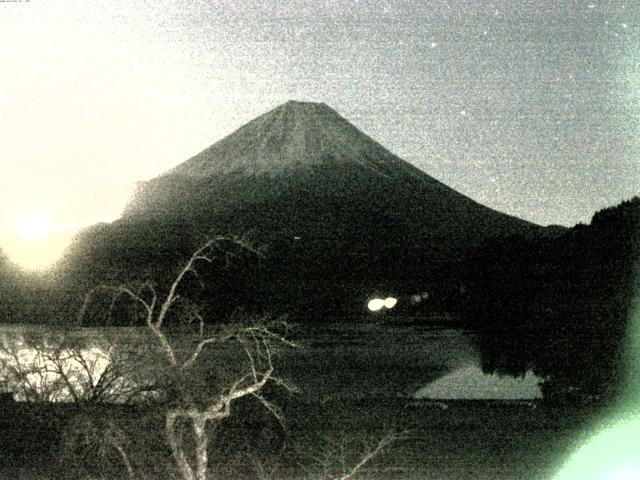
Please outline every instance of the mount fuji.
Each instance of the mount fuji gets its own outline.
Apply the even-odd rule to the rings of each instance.
[[[534,235],[545,228],[486,207],[450,188],[387,150],[325,104],[290,101],[260,116],[183,163],[152,180],[142,183],[121,219],[113,224],[96,226],[83,233],[68,256],[67,264],[97,279],[115,271],[137,272],[153,265],[175,263],[209,233],[247,235],[268,249],[266,258],[246,282],[253,284],[239,289],[266,305],[297,309],[318,299],[340,310],[374,291],[414,289],[433,281],[432,274],[443,265],[453,263],[486,240],[512,234]]]

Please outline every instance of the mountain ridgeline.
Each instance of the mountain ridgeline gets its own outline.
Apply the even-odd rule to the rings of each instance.
[[[248,238],[255,245],[265,247],[265,256],[258,261],[248,256],[232,262],[232,266],[212,276],[208,299],[216,295],[217,313],[228,311],[230,306],[290,313],[316,311],[319,315],[360,311],[367,296],[377,291],[409,291],[436,280],[444,265],[451,264],[490,239],[507,235],[538,236],[544,228],[482,206],[397,157],[324,104],[288,102],[259,117],[165,174],[142,184],[120,220],[110,225],[98,225],[82,234],[61,266],[66,276],[75,278],[86,287],[115,278],[123,281],[144,276],[161,284],[206,236],[230,234]]]

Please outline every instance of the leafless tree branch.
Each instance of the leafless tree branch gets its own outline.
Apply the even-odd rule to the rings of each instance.
[[[381,438],[377,445],[371,450],[364,454],[360,461],[355,465],[345,474],[338,479],[341,480],[350,480],[354,478],[354,477],[361,468],[368,463],[374,458],[386,447],[398,439],[398,436],[393,434],[387,434]]]

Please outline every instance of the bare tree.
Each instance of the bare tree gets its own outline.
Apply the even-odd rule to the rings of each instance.
[[[362,476],[365,471],[365,467],[393,443],[407,438],[406,432],[400,433],[389,431],[376,442],[364,441],[360,442],[352,438],[334,436],[334,435],[319,438],[320,443],[312,447],[307,440],[304,444],[294,444],[289,447],[293,449],[286,454],[294,456],[287,460],[291,466],[297,465],[302,477],[298,474],[293,478],[303,478],[313,480],[353,480],[357,478],[367,478]],[[273,480],[290,477],[282,469],[285,465],[267,458],[260,458],[259,456],[245,453],[242,460],[250,462],[253,470],[252,476],[260,480]]]
[[[74,403],[73,418],[63,424],[61,450],[56,452],[56,458],[69,460],[74,469],[83,469],[91,464],[98,468],[108,462],[113,466],[114,460],[125,467],[129,479],[135,478],[134,470],[127,453],[128,436],[121,420],[111,415],[104,415],[105,409],[114,410],[105,404],[120,404],[139,403],[149,397],[148,382],[136,366],[149,358],[146,351],[138,347],[141,335],[133,335],[129,345],[107,332],[84,331],[79,329],[28,328],[0,338],[0,385],[18,401],[43,403],[48,402]]]
[[[285,322],[271,322],[269,318],[257,319],[240,315],[232,324],[224,326],[206,326],[201,310],[183,295],[183,282],[188,275],[200,280],[197,269],[202,264],[211,264],[217,253],[223,252],[225,261],[230,260],[218,243],[230,240],[220,236],[207,242],[194,253],[179,270],[165,293],[160,296],[151,282],[141,283],[137,288],[125,286],[98,286],[87,294],[79,316],[81,322],[90,306],[95,308],[94,298],[101,292],[106,294],[108,315],[120,299],[129,299],[143,315],[145,327],[136,330],[134,342],[123,342],[120,332],[109,335],[107,331],[93,338],[89,346],[81,334],[71,331],[59,335],[35,336],[27,341],[31,358],[26,360],[14,342],[0,347],[0,355],[13,362],[5,361],[5,378],[9,378],[21,400],[72,401],[80,403],[133,403],[150,398],[161,407],[165,437],[178,475],[186,480],[203,480],[211,476],[208,453],[211,427],[230,415],[233,403],[243,397],[255,397],[281,422],[280,412],[260,394],[265,385],[272,383],[291,388],[275,376],[273,358],[281,347],[294,346],[287,338],[287,328]],[[68,426],[63,444],[72,450],[96,452],[106,461],[120,461],[130,478],[134,478],[137,467],[127,450],[136,446],[132,430],[113,416],[102,417],[89,409]],[[332,450],[323,458],[316,459],[315,478],[350,480],[395,437],[385,436],[378,444],[372,445],[360,456],[344,457]],[[278,470],[256,460],[260,479],[277,474]]]
[[[60,392],[66,388],[59,378],[53,378],[47,373],[50,369],[45,356],[39,348],[32,351],[26,350],[21,342],[3,339],[0,343],[0,364],[2,368],[0,374],[3,389],[13,394],[14,398],[23,401],[41,402],[54,401],[60,396]]]
[[[272,414],[279,416],[277,409],[259,393],[269,381],[290,388],[274,375],[273,355],[281,346],[294,346],[286,337],[286,332],[277,332],[272,323],[264,321],[216,327],[207,326],[198,308],[178,292],[188,274],[200,279],[196,267],[200,264],[211,264],[217,254],[221,252],[220,243],[231,240],[227,237],[215,237],[198,248],[178,272],[165,294],[161,297],[151,283],[147,282],[134,289],[124,286],[98,286],[86,296],[79,318],[83,318],[95,294],[101,290],[110,296],[110,310],[121,297],[128,298],[142,309],[146,326],[161,355],[155,366],[154,378],[155,389],[163,395],[166,407],[164,428],[168,444],[180,475],[185,480],[205,480],[209,473],[207,425],[229,417],[234,400],[249,396],[257,398]],[[168,325],[174,319],[194,327],[189,335],[174,335]],[[206,371],[216,370],[218,374],[216,386],[206,381],[199,383],[198,369]],[[191,443],[186,442],[183,437],[185,424],[191,431]],[[242,246],[247,247],[241,240],[231,239]]]
[[[136,365],[148,354],[139,348],[128,348],[112,336],[105,333],[93,336],[76,329],[57,331],[49,329],[21,332],[14,338],[5,338],[0,341],[0,378],[6,389],[12,392],[16,400],[33,402],[132,403],[145,398],[144,383],[136,374]],[[138,346],[139,342],[130,342]]]
[[[391,444],[406,438],[406,433],[400,433],[388,432],[375,443],[366,442],[363,449],[355,452],[353,442],[338,438],[325,438],[322,447],[319,452],[313,454],[302,452],[303,456],[311,459],[304,468],[307,478],[319,480],[352,480],[358,476],[369,463]]]

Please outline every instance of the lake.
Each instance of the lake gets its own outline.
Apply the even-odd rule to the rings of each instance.
[[[480,366],[480,356],[474,345],[474,334],[452,329],[436,329],[422,326],[396,327],[380,324],[332,324],[295,325],[292,338],[299,348],[285,350],[276,361],[277,374],[298,386],[304,398],[322,401],[359,398],[398,398],[457,400],[471,399],[484,400],[529,400],[541,398],[540,384],[543,380],[529,371],[519,377],[484,373]],[[1,325],[0,331],[3,389],[16,393],[15,400],[26,400],[27,391],[36,396],[55,385],[58,391],[48,394],[51,401],[68,401],[73,399],[63,381],[66,376],[83,391],[95,387],[105,373],[113,356],[110,345],[117,344],[120,351],[134,352],[140,346],[153,344],[145,328],[91,328],[63,331],[41,326],[27,325]],[[16,367],[27,372],[26,385],[17,385]],[[114,393],[114,401],[124,400]]]
[[[538,404],[540,379],[531,373],[518,376],[484,374],[480,368],[481,356],[477,350],[477,336],[460,330],[383,324],[326,324],[295,325],[291,337],[300,347],[282,351],[275,360],[276,375],[298,386],[300,393],[290,397],[274,387],[265,394],[282,409],[288,428],[289,441],[311,451],[322,448],[325,439],[344,439],[359,454],[362,447],[390,430],[407,433],[407,439],[392,446],[367,468],[367,479],[446,478],[547,479],[574,449],[576,439],[582,438],[593,413],[578,405]],[[80,329],[67,332],[82,356],[69,356],[61,371],[89,390],[108,368],[109,345],[115,343],[130,351],[150,340],[145,329],[110,328],[106,329]],[[33,351],[33,341],[53,347],[60,338],[61,331],[37,326],[3,325],[0,329],[0,342],[10,351],[2,353],[4,378],[15,359],[46,366],[46,360]],[[74,409],[68,405],[39,404],[34,419],[39,421],[45,408],[45,428],[35,425],[17,440],[17,433],[25,429],[21,422],[30,404],[18,402],[5,406],[4,435],[18,453],[27,448],[31,439],[46,430],[53,442],[61,433],[49,426],[48,416],[63,419],[50,425],[66,425],[65,408]],[[29,456],[29,465],[44,472],[40,478],[50,478],[48,472],[55,457]],[[40,373],[33,371],[30,386],[45,389],[60,384],[60,376],[52,376],[39,383]],[[58,393],[49,400],[61,402],[71,400],[66,388],[58,388]],[[0,464],[0,476],[17,477],[11,463],[4,472]],[[13,384],[13,396],[18,400],[28,392]],[[241,436],[233,426],[227,432],[235,440]],[[79,364],[80,357],[92,368],[86,369]],[[232,418],[242,423],[238,408]],[[124,399],[115,395],[112,400],[116,403]],[[110,404],[99,408],[119,408]],[[163,438],[161,429],[154,437]]]

